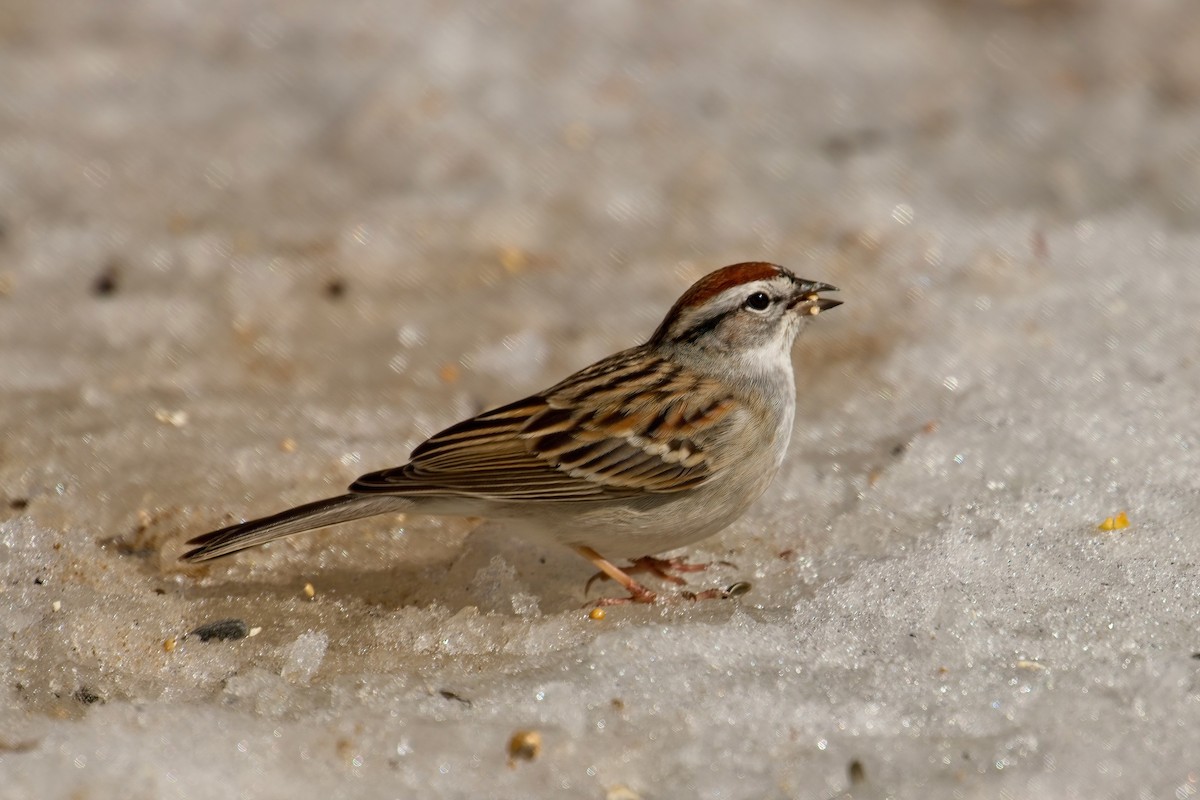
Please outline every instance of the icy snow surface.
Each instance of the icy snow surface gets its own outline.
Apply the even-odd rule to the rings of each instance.
[[[1049,0],[598,3],[18,1],[0,6],[0,793],[4,798],[567,797],[600,798],[1186,798],[1200,789],[1200,536],[1200,6],[1187,0]],[[727,262],[764,258],[842,287],[846,305],[819,319],[797,345],[798,423],[785,468],[765,498],[731,528],[685,554],[730,563],[689,578],[693,588],[753,583],[739,599],[614,609],[596,621],[582,608],[589,565],[570,553],[537,549],[473,519],[379,518],[291,539],[208,566],[180,565],[183,539],[224,523],[336,492],[359,473],[400,463],[421,438],[477,409],[515,399],[646,335],[689,281]],[[230,618],[255,636],[203,641],[188,631]],[[508,751],[520,730],[541,734],[530,761]]]

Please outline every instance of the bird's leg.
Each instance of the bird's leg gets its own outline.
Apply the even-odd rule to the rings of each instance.
[[[627,573],[611,563],[590,547],[582,546],[577,546],[573,549],[592,563],[600,570],[599,574],[612,579],[618,583],[630,593],[629,598],[600,598],[595,604],[599,606],[623,604],[632,602],[641,603],[653,603],[656,599],[656,594],[650,591],[630,577]],[[592,577],[585,588],[585,594],[590,587],[596,576]]]

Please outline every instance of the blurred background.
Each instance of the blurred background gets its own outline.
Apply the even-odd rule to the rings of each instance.
[[[285,786],[441,787],[442,796],[500,796],[577,786],[585,797],[756,796],[1074,796],[1068,790],[1196,787],[1195,748],[1180,740],[1142,764],[1191,763],[1192,772],[1131,772],[1110,786],[1092,739],[1053,749],[1043,731],[1080,729],[1066,698],[993,726],[995,691],[1017,677],[991,673],[961,687],[962,708],[929,712],[938,665],[991,663],[996,640],[949,637],[891,661],[918,665],[919,680],[850,659],[815,697],[810,672],[748,686],[741,710],[686,703],[723,685],[686,682],[712,667],[685,642],[723,648],[719,623],[760,633],[813,668],[830,651],[887,636],[896,614],[884,600],[860,617],[839,615],[874,590],[936,598],[953,579],[919,582],[951,557],[907,562],[932,530],[974,531],[982,493],[1007,492],[993,519],[1017,518],[1067,485],[1097,492],[1061,523],[1082,537],[1147,481],[1185,487],[1155,465],[1169,447],[1189,466],[1198,450],[1165,376],[1194,375],[1197,231],[1200,226],[1200,5],[1189,0],[815,0],[803,2],[413,2],[0,0],[0,513],[8,724],[0,741],[0,770],[27,796],[112,796],[131,772],[144,796],[211,796],[178,776],[199,778],[251,729],[259,746],[210,790],[266,797],[262,774]],[[184,536],[334,492],[362,472],[401,463],[416,442],[465,415],[544,387],[597,358],[646,338],[677,295],[704,272],[742,260],[770,260],[841,287],[847,304],[812,327],[797,349],[800,414],[793,460],[759,512],[710,546],[760,586],[753,620],[718,610],[634,612],[623,635],[606,640],[577,614],[586,564],[469,537],[467,521],[378,521],[285,543],[221,566],[181,569],[175,560]],[[624,744],[583,743],[596,718],[531,701],[552,671],[572,690],[623,669],[631,636],[666,670],[623,689],[649,708],[662,691],[684,710],[672,723],[633,712]],[[264,637],[240,650],[165,653],[162,644],[202,621],[255,615]],[[563,731],[539,769],[495,770],[517,717]],[[1193,722],[1173,694],[1114,727],[1106,748],[1157,727]],[[835,585],[893,557],[911,573],[858,588],[820,613],[803,611]],[[1101,677],[1060,664],[1081,685],[1119,686],[1091,715],[1124,714],[1134,703],[1121,666]],[[1039,587],[1083,579],[1067,557],[1024,577]],[[475,710],[433,694],[447,673],[475,691]],[[1179,602],[1164,627],[1196,609],[1181,574],[1164,576]],[[1007,598],[1014,579],[983,569],[981,594]],[[800,717],[757,729],[783,699]],[[924,440],[929,452],[886,477],[887,468]],[[965,624],[963,608],[946,606],[938,630]],[[864,751],[824,745],[860,735],[876,737]],[[656,624],[687,633],[656,651]],[[1118,602],[1080,584],[1077,604]],[[299,590],[310,578],[327,604],[306,603]],[[464,614],[457,645],[444,636],[449,616]],[[414,736],[438,754],[404,759]],[[992,607],[999,630],[1018,599]],[[734,781],[696,778],[715,763]],[[188,736],[172,736],[173,718],[195,722]],[[715,717],[734,728],[708,740]],[[1004,644],[1007,665],[1029,659]]]
[[[1007,268],[1015,260],[1047,260],[1047,232],[1131,209],[1153,216],[1155,229],[1195,229],[1200,213],[1200,10],[1184,1],[981,0],[700,4],[384,3],[217,2],[203,8],[180,2],[5,2],[0,7],[0,76],[0,386],[17,391],[91,388],[151,394],[172,408],[214,393],[243,398],[263,426],[281,423],[279,410],[313,393],[330,399],[328,428],[373,437],[381,402],[417,426],[387,449],[389,462],[448,420],[429,408],[465,413],[539,387],[649,333],[672,300],[691,280],[725,263],[762,258],[849,289],[842,329],[820,326],[798,357],[853,379],[905,329],[926,329],[945,317],[937,296],[911,303],[929,288],[970,280],[985,288],[1033,289],[1042,278]],[[847,389],[801,393],[809,414],[820,414]],[[339,410],[356,401],[366,405],[361,425]],[[953,253],[992,261],[964,271]],[[989,229],[1004,227],[1020,241],[998,244]]]

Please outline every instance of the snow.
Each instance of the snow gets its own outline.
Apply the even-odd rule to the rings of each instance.
[[[348,4],[224,2],[205,12],[159,0],[14,4],[0,14],[0,720],[0,781],[4,798],[209,797],[982,798],[1189,797],[1200,788],[1200,642],[1197,630],[1200,343],[1200,8],[1182,1],[727,4]],[[687,578],[692,589],[752,583],[738,599],[610,608],[597,620],[583,607],[590,564],[476,520],[393,515],[317,532],[204,566],[178,563],[186,537],[338,491],[360,473],[398,464],[423,437],[479,409],[518,398],[647,335],[690,281],[725,263],[767,258],[839,287],[846,304],[815,321],[797,343],[798,426],[782,472],[767,495],[728,530],[678,555],[719,564]],[[203,642],[188,631],[234,618],[255,635]],[[510,739],[534,730],[543,744],[531,761],[510,756]],[[1129,527],[1098,528],[1123,511]]]

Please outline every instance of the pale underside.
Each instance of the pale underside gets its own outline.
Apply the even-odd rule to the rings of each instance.
[[[583,544],[616,556],[644,555],[689,544],[723,529],[763,492],[776,471],[790,432],[790,413],[784,431],[755,414],[725,384],[655,356],[643,348],[633,348],[598,363],[542,393],[484,413],[438,433],[418,447],[407,465],[362,476],[351,487],[352,493],[394,495],[412,502],[411,510],[418,513],[473,514],[499,519],[520,519],[527,534],[571,545]],[[756,446],[731,448],[722,445],[735,439]],[[627,392],[631,381],[640,387],[631,397]]]

